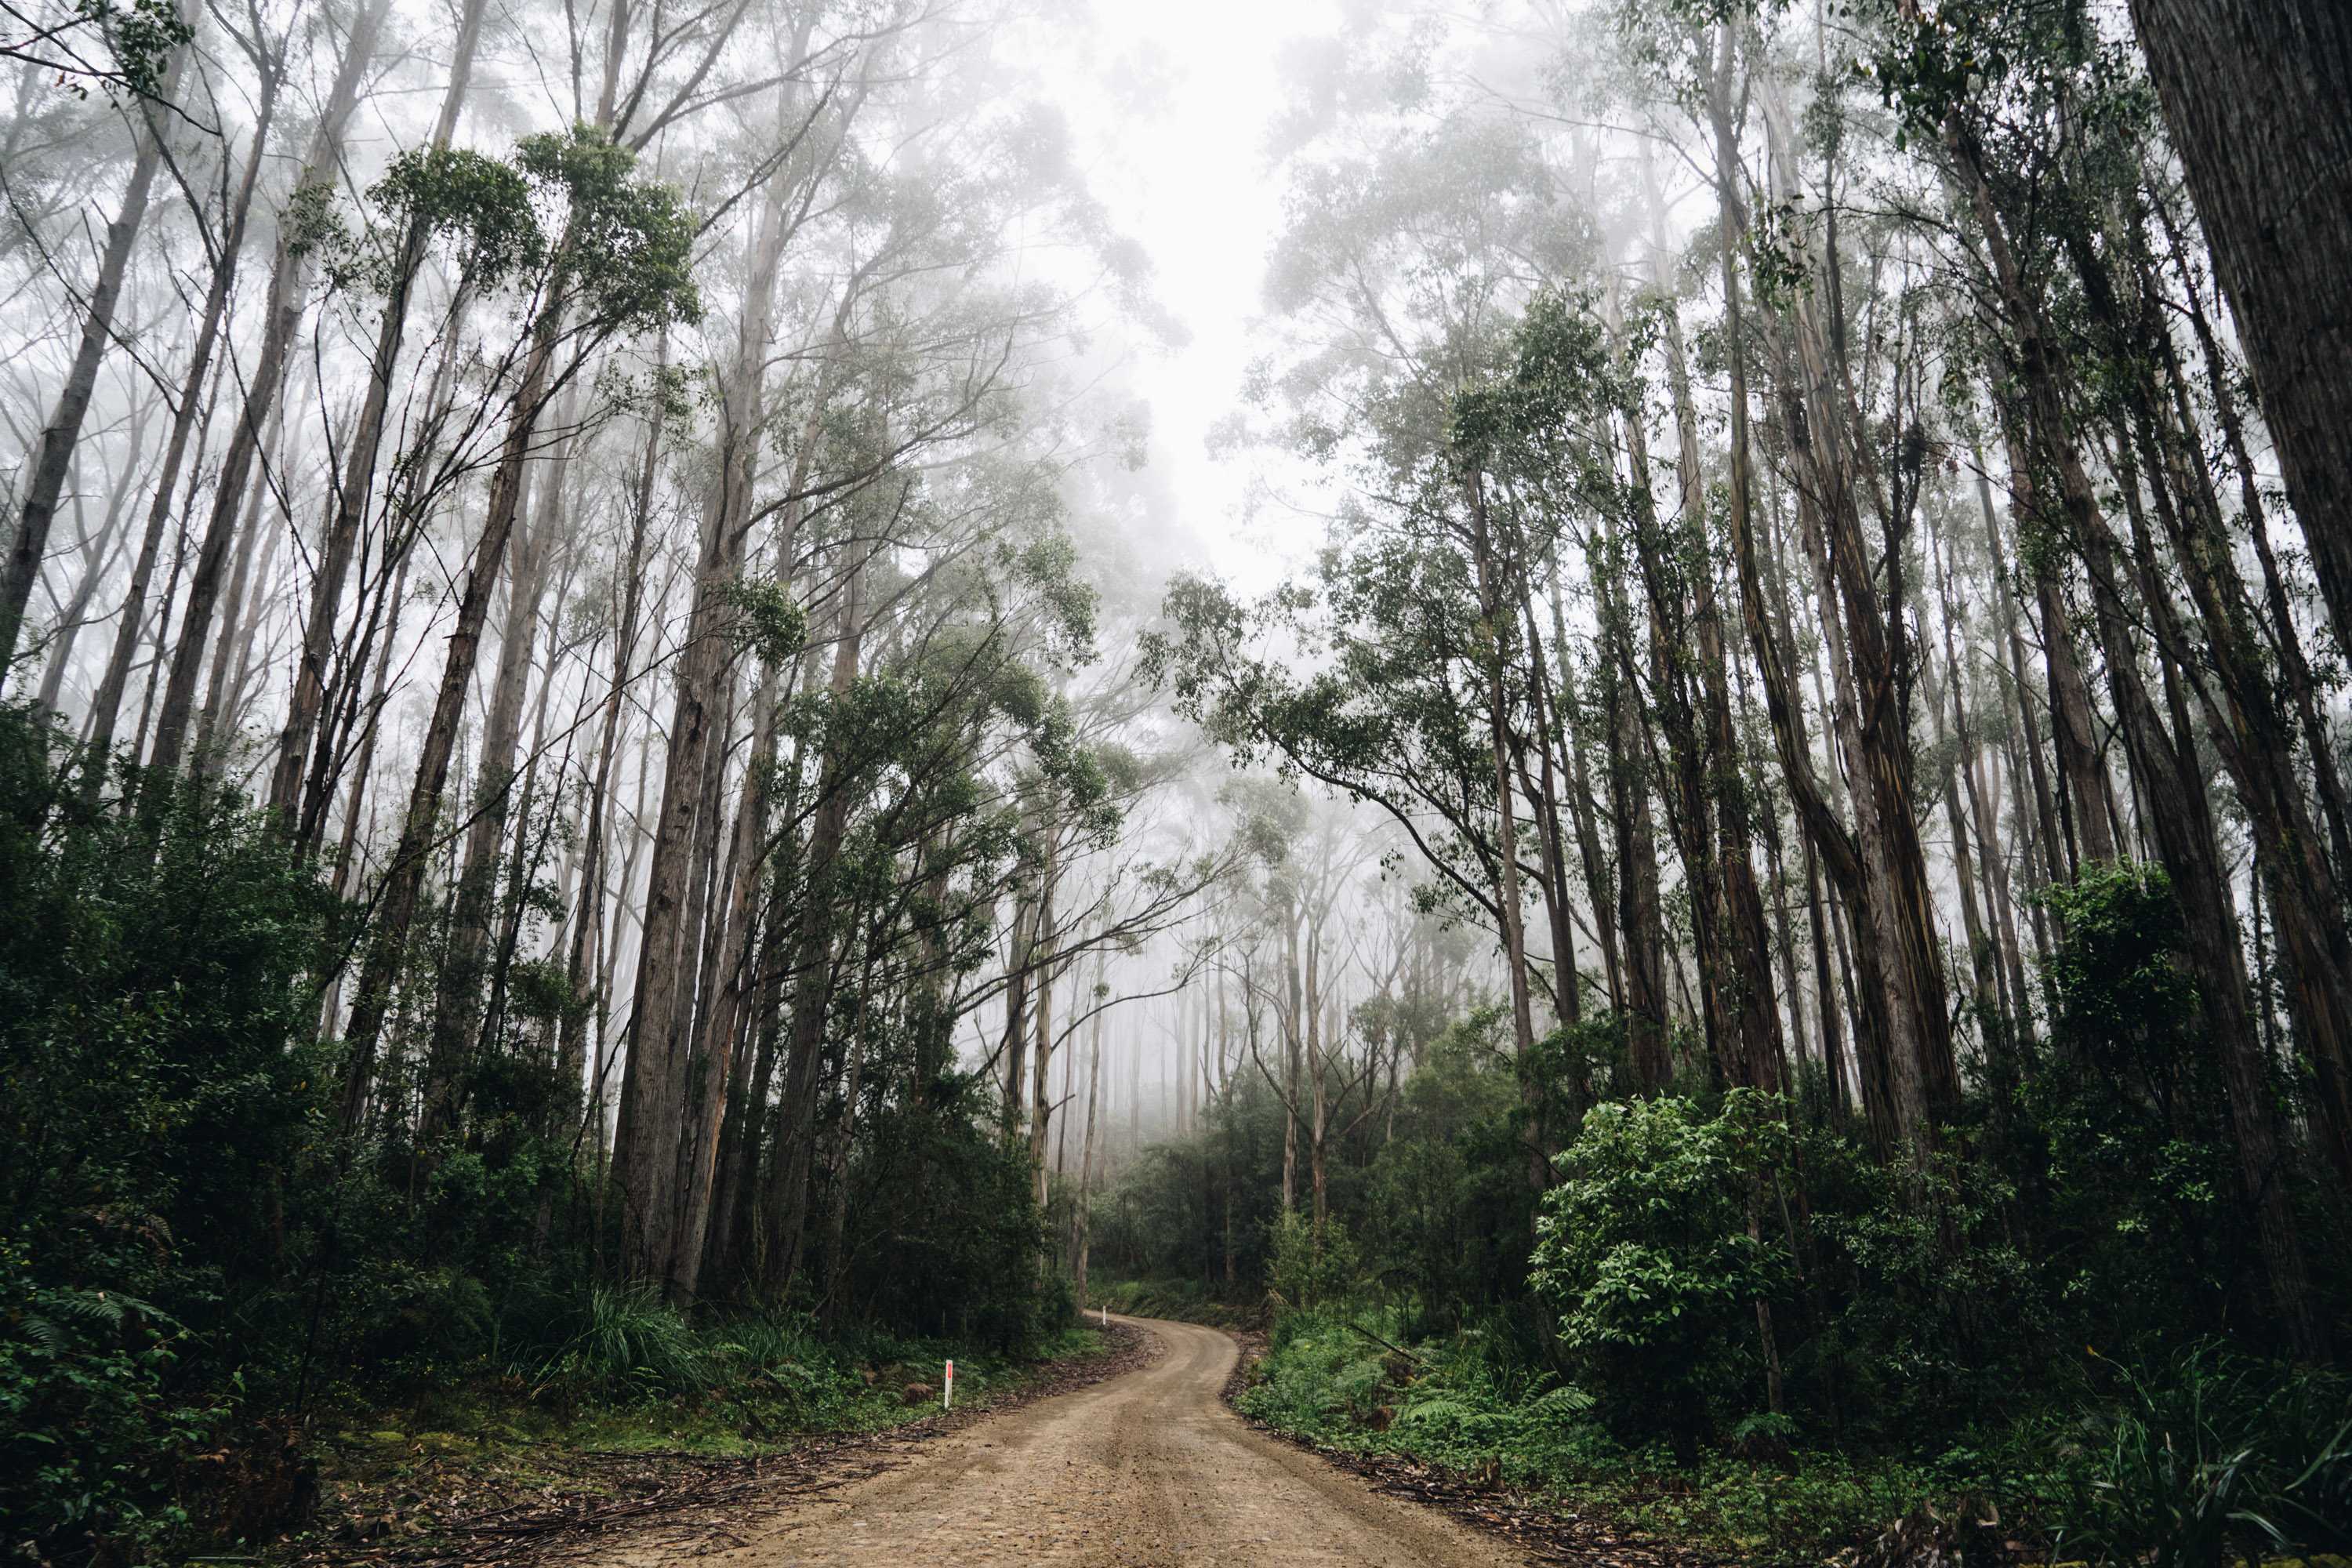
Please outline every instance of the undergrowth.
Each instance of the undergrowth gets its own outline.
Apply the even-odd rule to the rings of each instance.
[[[1516,1360],[1476,1327],[1439,1338],[1410,1339],[1412,1314],[1402,1308],[1336,1306],[1282,1313],[1239,1407],[1272,1427],[1337,1448],[1406,1457],[1533,1493],[1569,1511],[1610,1516],[1633,1530],[1696,1543],[1757,1564],[1810,1564],[1874,1539],[1897,1520],[1930,1509],[1940,1522],[1971,1521],[2030,1559],[2189,1568],[2352,1549],[2352,1393],[2338,1377],[2290,1370],[2202,1343],[2149,1368],[2091,1361],[2079,1389],[1927,1451],[1843,1451],[1764,1412],[1730,1426],[1717,1444],[1683,1461],[1664,1443],[1627,1443],[1612,1434],[1588,1393]]]
[[[363,1385],[331,1386],[312,1420],[321,1503],[311,1527],[271,1548],[273,1554],[298,1554],[325,1536],[367,1541],[404,1507],[429,1513],[435,1494],[462,1494],[486,1481],[538,1480],[561,1490],[579,1484],[567,1463],[582,1453],[664,1458],[748,1456],[791,1447],[815,1434],[876,1431],[938,1412],[944,1360],[953,1357],[958,1408],[1017,1391],[1045,1363],[1095,1352],[1104,1346],[1100,1333],[1074,1325],[1047,1334],[1020,1356],[942,1341],[900,1338],[854,1324],[829,1329],[803,1313],[746,1315],[698,1324],[643,1292],[598,1290],[548,1326],[556,1332],[550,1344],[509,1348],[503,1362],[407,1388],[395,1402]],[[218,1545],[250,1551],[263,1542],[222,1540]]]

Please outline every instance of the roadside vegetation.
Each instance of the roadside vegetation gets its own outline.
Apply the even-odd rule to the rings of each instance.
[[[1633,1095],[1614,1019],[1552,1035],[1534,1097],[1482,1011],[1432,1028],[1399,1088],[1394,1117],[1330,1150],[1326,1214],[1284,1204],[1280,1139],[1254,1138],[1272,1095],[1241,1078],[1192,1140],[1158,1150],[1096,1200],[1099,1266],[1169,1281],[1128,1298],[1213,1321],[1213,1300],[1270,1302],[1269,1349],[1237,1401],[1244,1414],[1312,1442],[1437,1464],[1733,1560],[1797,1564],[1846,1551],[2124,1563],[2210,1564],[2352,1549],[2352,1386],[2339,1373],[2282,1356],[2247,1291],[2260,1267],[2253,1238],[2229,1220],[2226,1129],[2189,1117],[2200,1044],[2173,1006],[2175,929],[2147,878],[2111,874],[2077,888],[2053,973],[2047,1045],[2020,1047],[2010,1083],[1972,1091],[1947,1137],[1948,1157],[1921,1173],[1889,1171],[1831,1119],[1816,1081],[1783,1096],[1735,1088]],[[1574,1080],[1598,1095],[1556,1155],[1540,1201],[1526,1185],[1524,1128]],[[1197,1194],[1231,1191],[1244,1235],[1239,1289],[1224,1288],[1226,1215]],[[2302,1181],[2294,1200],[2314,1235],[2339,1234],[2322,1184]],[[2346,1300],[2341,1246],[2327,1246],[2324,1299]],[[1132,1226],[1133,1216],[1171,1212],[1191,1224]]]
[[[1421,1456],[1740,1560],[1925,1564],[2004,1555],[2182,1568],[2352,1549],[2352,38],[2346,0],[1374,0],[1240,8],[1092,0],[0,0],[0,1563],[145,1568],[307,1528],[326,1488],[481,1450],[732,1453],[895,1418],[947,1354],[987,1383],[1084,1343],[1074,1307],[1265,1324],[1271,1348],[1246,1408],[1318,1440]]]
[[[36,1557],[94,1550],[108,1562],[160,1562],[199,1545],[249,1548],[307,1521],[341,1470],[361,1478],[415,1455],[419,1438],[503,1466],[513,1444],[725,1452],[877,1424],[936,1404],[940,1360],[958,1360],[960,1396],[976,1396],[1034,1362],[1093,1346],[1071,1323],[1067,1286],[1037,1279],[1041,1234],[1025,1152],[996,1136],[987,1086],[953,1077],[923,1102],[878,1110],[844,1174],[862,1198],[845,1212],[834,1289],[782,1304],[710,1299],[690,1312],[651,1288],[612,1279],[609,1217],[544,1060],[491,1059],[475,1080],[470,1134],[437,1146],[337,1130],[332,1046],[313,1043],[318,994],[305,976],[346,915],[233,791],[147,777],[140,813],[86,808],[72,784],[72,752],[47,724],[0,709],[0,1518]],[[909,1258],[907,1215],[920,1213],[920,1255]]]

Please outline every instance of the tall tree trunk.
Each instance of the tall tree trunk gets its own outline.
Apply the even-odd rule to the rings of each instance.
[[[743,559],[758,460],[764,445],[768,350],[774,334],[774,286],[785,234],[782,216],[786,181],[778,174],[764,194],[750,254],[751,272],[732,363],[721,385],[719,450],[704,501],[702,536],[688,627],[681,653],[651,866],[614,1176],[625,1194],[623,1257],[633,1277],[688,1295],[699,1263],[699,1247],[684,1247],[686,1194],[676,1190],[678,1121],[689,1093],[688,1023],[694,993],[685,946],[694,849],[732,675],[730,595]]]
[[[425,731],[399,840],[379,893],[374,931],[361,973],[347,1039],[341,1118],[347,1130],[357,1128],[371,1088],[375,1057],[406,950],[429,857],[440,825],[441,805],[477,661],[479,642],[516,520],[537,420],[553,373],[564,302],[560,298],[545,302],[534,325],[525,368],[490,487],[486,514],[459,602],[433,712]]]
[[[1102,1013],[1097,1011],[1090,1022],[1086,1117],[1074,1215],[1072,1258],[1074,1298],[1081,1310],[1089,1303],[1088,1273],[1091,1231],[1090,1195],[1097,1146],[1097,1110],[1099,1102]]]
[[[1752,820],[1729,696],[1728,655],[1714,582],[1713,553],[1706,529],[1697,426],[1678,318],[1667,308],[1668,365],[1676,420],[1681,534],[1674,558],[1690,563],[1683,574],[1689,600],[1687,626],[1703,705],[1704,731],[1685,768],[1698,767],[1704,781],[1692,802],[1698,808],[1692,849],[1715,858],[1701,884],[1710,897],[1694,914],[1715,926],[1705,945],[1715,953],[1715,983],[1726,990],[1721,1010],[1731,1032],[1724,1054],[1734,1064],[1733,1082],[1768,1089],[1779,1087],[1784,1049],[1772,994],[1769,937],[1751,853]]]
[[[460,868],[452,891],[449,932],[438,970],[427,1059],[422,1141],[429,1143],[456,1127],[465,1067],[474,1049],[501,853],[511,812],[516,760],[553,535],[559,522],[570,443],[560,436],[556,454],[525,477],[541,489],[514,547],[498,659],[476,763],[475,781]],[[559,428],[569,427],[574,407],[573,388],[566,387],[556,418]]]
[[[1501,565],[1493,534],[1483,475],[1472,471],[1463,482],[1472,525],[1473,553],[1480,616],[1487,640],[1486,697],[1496,802],[1497,905],[1505,947],[1516,1058],[1526,1068],[1530,1067],[1535,1043],[1517,846],[1517,806],[1512,775],[1503,651],[1508,620]],[[1528,1183],[1538,1194],[1549,1184],[1549,1170],[1540,1114],[1539,1091],[1531,1072],[1523,1073],[1521,1091],[1530,1111],[1527,1131]]]
[[[114,316],[134,245],[142,226],[155,174],[162,162],[163,131],[192,44],[173,48],[162,77],[156,103],[142,99],[137,103],[133,163],[117,212],[109,226],[97,275],[88,298],[76,352],[35,454],[4,570],[0,568],[0,685],[5,685],[16,656],[24,616],[45,558],[51,527],[95,389],[98,372],[114,331]]]
[[[787,1292],[797,1270],[806,1221],[819,1071],[833,990],[835,921],[838,916],[834,872],[846,833],[856,777],[864,771],[862,762],[829,744],[819,768],[816,808],[806,853],[806,913],[801,923],[792,973],[793,989],[778,1151],[768,1183],[772,1231],[767,1247],[768,1285],[777,1298]],[[830,690],[835,703],[845,701],[857,677],[863,632],[861,590],[865,565],[852,563],[842,589]]]
[[[340,482],[331,491],[285,727],[282,731],[268,801],[273,809],[290,816],[302,810],[320,718],[328,704],[327,670],[342,591],[370,504],[414,291],[431,237],[425,226],[411,221],[404,229],[378,321],[378,331],[360,410],[346,441]],[[462,0],[452,46],[449,72],[428,149],[444,151],[453,139],[469,87],[488,0]],[[329,176],[340,155],[342,124],[312,167]],[[315,834],[317,825],[303,822],[296,831],[296,852],[306,855],[311,846],[301,828]],[[299,291],[289,290],[299,316]],[[369,13],[380,26],[382,4]]]
[[[2275,1304],[2297,1352],[2315,1353],[2321,1336],[2309,1298],[2301,1240],[2279,1176],[2279,1134],[2254,1025],[2240,935],[2200,773],[2181,750],[2192,738],[2169,734],[2146,687],[2114,536],[2099,509],[2074,431],[2038,306],[2029,294],[1972,144],[1956,122],[1948,129],[1946,145],[1965,177],[2016,350],[2032,437],[2058,476],[2064,522],[2087,570],[2118,723],[2165,868],[2181,909],[2189,956],[2196,974],[2204,1031],[2219,1052],[2247,1201],[2252,1211]]]
[[[2352,12],[2336,0],[2131,0],[2130,10],[2221,280],[2241,328],[2268,425],[2341,647],[2352,650],[2352,466],[2344,443],[2352,424]]]
[[[157,719],[150,765],[167,773],[179,767],[186,747],[210,637],[255,460],[262,452],[287,372],[286,356],[300,310],[300,275],[308,269],[293,257],[292,225],[282,226],[261,347],[214,486],[213,505],[196,559]],[[242,250],[256,177],[274,118],[283,71],[282,57],[261,71],[258,111],[249,167],[221,240],[221,266],[234,268]]]
[[[1749,419],[1744,305],[1737,256],[1748,226],[1736,132],[1732,120],[1734,40],[1729,26],[1719,26],[1716,37],[1717,60],[1709,79],[1708,111],[1714,132],[1717,189],[1722,234],[1719,262],[1726,300],[1731,427],[1731,477],[1728,518],[1748,635],[1758,665],[1782,771],[1801,822],[1858,930],[1853,950],[1860,976],[1854,992],[1864,1022],[1861,1084],[1874,1141],[1884,1152],[1905,1148],[1916,1161],[1927,1152],[1927,1132],[1917,1106],[1894,1092],[1889,1063],[1910,1049],[1909,1032],[1898,1019],[1919,999],[1889,973],[1889,961],[1901,959],[1881,937],[1876,879],[1864,855],[1873,825],[1861,820],[1855,832],[1841,822],[1813,766],[1790,667],[1768,617],[1755,527],[1755,483]],[[1827,623],[1838,613],[1837,595],[1825,591],[1818,608]],[[1833,658],[1839,648],[1834,637],[1823,638]],[[1801,490],[1800,510],[1811,504]]]
[[[580,906],[574,917],[567,972],[568,1005],[558,1027],[558,1091],[567,1110],[583,1101],[582,1079],[587,1058],[586,1039],[593,1017],[602,1014],[606,999],[595,983],[605,899],[607,825],[606,816],[624,700],[635,653],[644,588],[646,546],[663,426],[656,416],[648,419],[630,511],[630,539],[620,578],[621,601],[613,643],[613,672],[605,688],[594,771],[590,784],[582,841]],[[656,354],[656,366],[667,369],[669,342],[665,333]]]

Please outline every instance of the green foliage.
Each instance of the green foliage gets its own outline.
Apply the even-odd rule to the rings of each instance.
[[[16,58],[55,71],[56,84],[78,98],[87,98],[89,83],[96,80],[111,94],[144,99],[160,98],[169,55],[192,38],[193,31],[178,5],[168,0],[69,0],[66,16],[50,26],[34,28],[27,41],[48,45],[47,50],[37,55],[18,45],[10,51]],[[81,54],[78,34],[93,33],[112,64]],[[36,19],[12,7],[12,20],[21,24]]]
[[[1490,1333],[1479,1329],[1411,1341],[1411,1313],[1401,1308],[1359,1308],[1285,1312],[1276,1324],[1265,1357],[1239,1403],[1245,1413],[1283,1429],[1345,1447],[1399,1453],[1467,1471],[1493,1468],[1516,1484],[1540,1485],[1615,1458],[1622,1450],[1591,1414],[1595,1401],[1584,1390],[1545,1374],[1527,1381],[1498,1371]]]
[[[307,977],[347,912],[289,858],[274,826],[215,785],[131,774],[127,811],[104,788],[91,807],[78,786],[83,760],[47,721],[0,708],[0,1536],[60,1562],[149,1560],[239,1518],[234,1534],[281,1526],[227,1508],[236,1467],[199,1458],[242,1451],[289,1410],[369,1406],[511,1375],[559,1407],[753,1400],[742,1421],[769,1427],[865,1418],[855,1363],[956,1355],[977,1373],[1054,1344],[1069,1319],[1066,1295],[1036,1288],[1041,1234],[1024,1155],[996,1140],[977,1087],[951,1070],[908,1096],[916,1041],[879,1024],[867,1038],[869,1100],[856,1116],[842,1251],[815,1247],[806,1286],[836,1314],[821,1336],[804,1311],[687,1317],[639,1292],[596,1288],[594,1165],[574,1150],[570,1112],[555,1110],[546,1046],[550,1026],[580,1002],[553,964],[511,973],[505,1017],[467,1066],[467,1135],[414,1148],[399,1118],[347,1138],[337,1131],[335,1055],[309,1037],[319,1008]],[[395,1103],[415,1088],[389,1063],[380,1093]]]
[[[876,1104],[861,1121],[846,1199],[848,1273],[841,1284],[864,1312],[900,1332],[956,1338],[1007,1354],[1024,1352],[1066,1325],[1073,1310],[1067,1297],[1042,1294],[1035,1289],[1036,1263],[1044,1246],[1043,1223],[1034,1198],[1026,1152],[994,1137],[971,1110],[972,1086],[963,1082],[954,1099],[925,1104]]]
[[[1755,1303],[1777,1294],[1790,1267],[1786,1252],[1754,1223],[1765,1187],[1787,1163],[1786,1102],[1751,1090],[1732,1090],[1711,1117],[1689,1100],[1670,1097],[1596,1106],[1577,1140],[1558,1162],[1561,1181],[1547,1194],[1538,1228],[1533,1284],[1559,1311],[1559,1337],[1583,1367],[1616,1396],[1618,1413],[1631,1425],[1660,1420],[1687,1447],[1706,1424],[1706,1395],[1726,1380],[1726,1366],[1752,1329]]]
[[[800,654],[809,628],[806,609],[793,599],[786,584],[740,577],[726,585],[726,595],[738,617],[731,630],[737,643],[754,651],[765,662],[780,664]]]
[[[1283,1214],[1274,1222],[1268,1268],[1270,1285],[1277,1296],[1290,1304],[1307,1309],[1346,1300],[1358,1283],[1360,1263],[1357,1250],[1342,1221],[1328,1218],[1319,1226],[1305,1215],[1295,1211]]]
[[[496,288],[516,276],[536,270],[546,258],[548,242],[531,202],[530,184],[523,173],[504,161],[467,150],[435,146],[399,153],[368,193],[380,210],[401,225],[451,247],[461,268],[478,288]],[[390,289],[398,280],[396,257],[379,257],[363,275],[377,289]],[[311,228],[324,233],[321,220],[313,217]]]
[[[183,1463],[227,1417],[236,1389],[211,1335],[238,1308],[240,1286],[284,1267],[283,1239],[273,1226],[304,1143],[316,1136],[321,1058],[302,1037],[313,1005],[300,977],[323,930],[328,900],[288,863],[261,822],[215,786],[151,781],[147,815],[86,809],[74,784],[70,752],[45,718],[0,708],[0,1525],[15,1542],[111,1541],[121,1552],[145,1550],[178,1528],[177,1482]]]
[[[2105,1563],[2147,1563],[2161,1568],[2208,1568],[2294,1553],[2340,1552],[2352,1547],[2352,1393],[2341,1381],[2309,1373],[2284,1375],[2220,1345],[2192,1345],[2153,1373],[2122,1370],[2120,1396],[2085,1418],[2059,1550]]]
[[[170,1542],[187,1521],[175,1496],[180,1468],[189,1455],[217,1435],[230,1414],[225,1404],[181,1392],[173,1374],[185,1331],[154,1307],[121,1293],[41,1283],[11,1242],[0,1266],[0,1514],[14,1539],[62,1542],[99,1536],[132,1553]]]
[[[2260,1272],[2231,1169],[2225,1093],[2183,981],[2179,913],[2159,874],[2127,866],[2095,868],[2053,898],[2063,934],[2048,964],[2049,1037],[2011,1043],[2005,1074],[1979,1080],[1925,1168],[1883,1165],[1812,1097],[1686,1092],[1601,1102],[1557,1158],[1528,1279],[1553,1312],[1532,1322],[1505,1273],[1485,1274],[1484,1247],[1509,1245],[1522,1068],[1493,1047],[1490,1020],[1476,1014],[1425,1046],[1385,1135],[1333,1161],[1333,1207],[1362,1244],[1365,1281],[1348,1298],[1282,1314],[1245,1409],[1316,1440],[1505,1477],[1598,1514],[1759,1563],[1816,1563],[1908,1517],[1931,1534],[1997,1517],[2000,1532],[2075,1560],[2208,1564],[2341,1548],[2352,1405],[2338,1377],[2262,1360]],[[1622,1046],[1605,1017],[1545,1043],[1539,1079],[1622,1095]],[[1784,1405],[1771,1409],[1758,1305],[1771,1310]],[[1197,1181],[1177,1149],[1132,1179]],[[2305,1221],[2322,1237],[2333,1222],[2306,1196]]]
[[[2106,1057],[2101,1067],[2122,1066],[2126,1058],[2142,1077],[2181,1055],[2182,1032],[2196,1014],[2197,993],[2184,957],[2181,915],[2163,870],[2151,864],[2119,862],[2086,867],[2074,883],[2048,889],[2042,896],[2066,934],[2044,973],[2060,1002],[2056,1018],[2064,1039],[2084,1052]]]
[[[518,144],[516,164],[562,212],[562,239],[554,251],[558,288],[579,294],[600,324],[635,331],[690,321],[699,317],[699,299],[691,273],[694,224],[674,187],[632,179],[636,155],[596,127],[582,124],[564,133],[548,132],[525,138]]]
[[[582,1305],[577,1328],[559,1349],[532,1370],[542,1380],[569,1382],[610,1395],[625,1391],[644,1395],[701,1391],[713,1382],[713,1363],[699,1337],[683,1317],[662,1301],[657,1293],[640,1288],[599,1288],[593,1289]]]

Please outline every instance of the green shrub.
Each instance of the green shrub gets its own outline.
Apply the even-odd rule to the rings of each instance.
[[[1664,1428],[1688,1454],[1708,1424],[1710,1401],[1740,1394],[1748,1381],[1744,1352],[1755,1337],[1754,1305],[1780,1290],[1790,1263],[1776,1233],[1759,1233],[1753,1217],[1760,1186],[1780,1168],[1788,1144],[1779,1099],[1734,1089],[1713,1117],[1689,1100],[1671,1097],[1601,1105],[1589,1113],[1578,1139],[1557,1161],[1562,1181],[1547,1194],[1538,1228],[1534,1277],[1536,1289],[1559,1310],[1559,1335],[1623,1426],[1634,1430]]]
[[[1291,1305],[1307,1309],[1345,1300],[1358,1284],[1360,1265],[1357,1250],[1344,1223],[1328,1217],[1319,1226],[1296,1210],[1280,1215],[1271,1226],[1269,1279],[1275,1293]]]
[[[41,1285],[10,1255],[0,1280],[0,1511],[13,1540],[70,1544],[86,1542],[106,1544],[118,1555],[138,1559],[174,1540],[187,1521],[176,1495],[181,1465],[224,1426],[230,1412],[220,1403],[176,1392],[172,1373],[186,1331],[158,1309],[121,1293]]]

